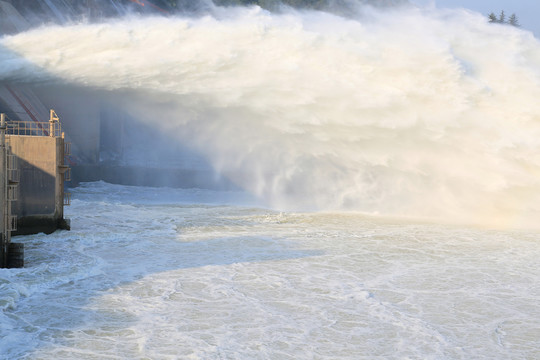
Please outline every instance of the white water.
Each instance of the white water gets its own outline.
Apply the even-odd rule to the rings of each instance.
[[[483,15],[461,11],[401,9],[380,12],[366,9],[351,20],[319,12],[272,15],[257,8],[220,10],[214,18],[129,18],[106,23],[41,28],[2,40],[0,44],[16,54],[4,50],[1,55],[0,78],[59,82],[112,91],[106,96],[136,115],[202,154],[220,172],[276,209],[348,209],[377,214],[435,218],[439,221],[465,222],[501,227],[538,227],[540,196],[540,43],[531,33],[508,26],[488,24]]]
[[[540,289],[538,284],[540,251],[537,233],[488,231],[377,218],[351,213],[282,213],[251,206],[234,205],[241,201],[247,205],[250,200],[241,193],[220,193],[198,190],[136,188],[94,182],[75,189],[70,213],[74,227],[73,231],[19,238],[26,246],[26,269],[0,271],[0,359],[330,359],[535,359],[539,357]]]
[[[202,19],[162,18],[132,18],[101,24],[45,28],[1,39],[0,72],[1,79],[67,83],[109,91],[106,95],[201,153],[219,170],[245,189],[247,193],[122,187],[100,183],[87,184],[73,191],[72,231],[18,238],[25,243],[26,269],[0,271],[0,359],[378,359],[535,359],[540,357],[539,262],[538,232],[487,230],[364,215],[368,213],[436,218],[438,222],[469,222],[496,227],[536,227],[539,205],[539,43],[527,31],[487,24],[481,15],[462,12],[403,10],[383,13],[367,11],[349,20],[321,13],[274,15],[253,9],[230,11]],[[280,209],[303,208],[327,210],[313,213],[269,211],[265,205]]]

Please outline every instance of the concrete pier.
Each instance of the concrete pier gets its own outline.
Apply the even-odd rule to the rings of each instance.
[[[50,117],[48,122],[24,121],[11,121],[1,114],[0,135],[0,167],[2,174],[0,178],[0,200],[2,211],[0,218],[1,242],[1,252],[0,267],[19,267],[23,265],[23,247],[19,244],[11,243],[11,235],[33,234],[41,232],[51,233],[58,229],[69,229],[69,224],[64,218],[63,206],[68,203],[64,191],[64,182],[70,178],[70,169],[64,162],[69,145],[65,143],[59,120],[54,110],[50,110]]]
[[[8,134],[6,138],[10,145],[12,153],[17,159],[20,175],[20,179],[17,194],[18,200],[13,204],[12,213],[17,216],[18,225],[13,235],[31,234],[40,232],[49,233],[53,232],[57,229],[65,229],[70,227],[64,219],[63,207],[65,202],[64,185],[65,180],[69,178],[69,167],[64,163],[66,146],[58,118],[52,109],[48,122],[29,123],[15,122],[8,123]]]

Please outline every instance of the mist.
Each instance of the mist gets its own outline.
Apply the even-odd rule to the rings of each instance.
[[[203,15],[143,16],[135,13],[94,23],[44,26],[1,38],[0,45],[10,51],[0,52],[0,80],[18,82],[75,86],[98,94],[130,116],[204,159],[216,172],[278,210],[355,211],[373,214],[427,218],[445,222],[475,223],[492,227],[537,227],[540,204],[540,43],[531,33],[519,29],[490,25],[483,15],[462,10],[444,10],[401,7],[382,9],[363,6],[347,16],[327,12],[290,10],[274,13],[258,8],[217,8]]]

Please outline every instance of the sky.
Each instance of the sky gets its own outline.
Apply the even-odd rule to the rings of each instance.
[[[493,11],[498,16],[503,9],[508,16],[515,13],[522,28],[533,32],[537,38],[540,38],[540,21],[538,20],[540,16],[540,0],[409,0],[419,5],[434,5],[438,8],[466,8],[487,15]]]

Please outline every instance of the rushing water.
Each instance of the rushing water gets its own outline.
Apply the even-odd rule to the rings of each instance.
[[[278,212],[258,207],[244,193],[128,187],[91,182],[75,190],[73,205],[68,209],[74,230],[18,238],[25,243],[26,269],[0,271],[0,359],[381,359],[537,359],[540,355],[540,307],[538,233],[492,231],[372,217],[354,213],[304,213]]]
[[[215,169],[274,208],[301,210],[351,210],[383,215],[429,217],[446,222],[463,222],[502,227],[537,227],[540,209],[540,42],[529,32],[507,26],[489,24],[483,15],[462,11],[403,9],[380,11],[365,9],[349,19],[318,12],[271,14],[258,8],[217,10],[215,15],[197,18],[169,17],[125,18],[104,23],[45,27],[0,40],[0,78],[23,81],[64,83],[99,90],[110,101],[205,157]]]
[[[100,23],[45,27],[0,39],[0,79],[81,87],[105,94],[110,101],[204,157],[219,172],[243,189],[235,192],[124,187],[99,183],[87,183],[73,191],[72,231],[18,238],[26,247],[26,269],[0,270],[0,355],[4,359],[324,359],[392,358],[409,359],[539,359],[540,317],[540,247],[537,230],[540,204],[540,44],[528,31],[487,23],[482,15],[461,11],[401,9],[384,11],[364,9],[348,18],[318,12],[271,14],[258,9],[217,9],[213,17],[129,17]]]

